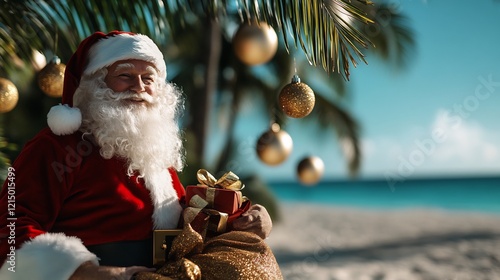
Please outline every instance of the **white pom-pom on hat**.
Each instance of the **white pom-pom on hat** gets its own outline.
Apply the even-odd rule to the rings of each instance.
[[[68,135],[73,133],[77,131],[80,127],[82,121],[82,117],[81,113],[79,109],[75,107],[71,107],[66,104],[60,104],[52,107],[47,115],[47,121],[48,125],[54,134],[59,135]]]

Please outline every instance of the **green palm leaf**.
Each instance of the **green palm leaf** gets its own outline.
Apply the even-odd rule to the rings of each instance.
[[[262,1],[188,1],[188,8],[184,8],[186,1],[96,1],[3,1],[0,19],[0,45],[6,52],[0,54],[2,61],[7,62],[14,56],[18,56],[25,61],[30,61],[32,48],[55,49],[53,36],[58,33],[63,34],[62,39],[58,43],[63,52],[62,57],[69,55],[79,41],[96,30],[108,31],[115,29],[133,30],[138,33],[144,33],[154,38],[157,42],[166,43],[168,37],[179,24],[183,25],[188,19],[208,17],[219,20],[236,15],[243,21],[248,21],[254,18],[266,22],[282,32],[286,48],[289,50],[288,35],[292,33],[296,48],[300,45],[311,64],[321,66],[327,71],[339,71],[348,79],[350,63],[356,65],[356,58],[365,61],[360,49],[365,48],[370,44],[368,38],[344,18],[363,23],[373,22],[363,11],[346,0],[322,0],[300,1],[296,0]],[[369,1],[358,0],[357,3],[369,4]],[[24,15],[18,17],[12,15]]]

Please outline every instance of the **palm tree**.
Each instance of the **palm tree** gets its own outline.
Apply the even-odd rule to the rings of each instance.
[[[345,70],[344,75],[327,75],[324,71],[328,68],[311,67],[307,64],[315,64],[307,60],[300,60],[296,68],[308,70],[301,73],[301,77],[306,81],[314,81],[323,86],[315,87],[316,101],[316,106],[310,117],[302,120],[317,123],[328,131],[333,129],[336,133],[346,158],[350,175],[355,176],[359,168],[361,157],[361,153],[359,145],[359,127],[354,118],[333,99],[337,96],[339,100],[348,94],[348,89],[346,82],[349,76],[349,69]],[[398,69],[404,68],[408,62],[408,55],[414,53],[415,43],[413,33],[408,24],[408,19],[389,5],[384,3],[376,5],[357,5],[359,9],[374,19],[381,19],[373,24],[356,24],[365,39],[366,38],[377,47],[369,50]],[[238,82],[231,82],[232,101],[229,116],[228,135],[218,166],[215,170],[226,170],[225,166],[236,153],[235,139],[231,138],[234,134],[234,124],[240,101],[252,86],[258,88],[252,94],[260,94],[261,98],[265,100],[268,107],[268,111],[272,113],[271,119],[277,121],[281,124],[287,120],[282,111],[274,107],[277,85],[281,86],[289,82],[293,72],[293,67],[289,52],[283,51],[276,56],[269,66],[273,76],[278,77],[278,84],[268,84],[248,71],[240,71]],[[281,69],[290,69],[285,72]]]
[[[33,58],[33,50],[40,50],[48,56],[57,55],[66,62],[79,42],[95,30],[107,31],[116,29],[128,30],[149,35],[164,50],[169,66],[169,79],[182,86],[187,96],[187,136],[196,140],[189,161],[191,167],[204,166],[203,158],[207,135],[207,119],[214,107],[211,103],[215,96],[229,93],[231,100],[226,147],[217,165],[219,171],[230,157],[235,117],[241,100],[251,86],[261,96],[272,119],[286,121],[279,110],[274,109],[276,88],[290,81],[293,65],[290,53],[301,49],[307,60],[295,62],[302,67],[310,67],[316,74],[315,79],[324,84],[327,90],[316,90],[317,104],[311,119],[319,119],[322,124],[334,128],[339,138],[350,147],[351,153],[347,158],[350,174],[355,174],[359,167],[361,155],[359,147],[359,132],[357,123],[347,110],[340,107],[331,97],[345,95],[347,91],[345,83],[349,78],[351,67],[361,61],[366,62],[362,49],[377,45],[374,51],[386,59],[395,58],[397,63],[403,61],[404,55],[414,44],[411,31],[404,23],[404,16],[394,12],[385,4],[373,5],[369,0],[312,0],[308,1],[288,0],[228,1],[224,0],[182,1],[151,1],[145,0],[125,2],[121,1],[58,1],[54,0],[36,1],[32,0],[20,1],[0,1],[0,76],[13,76],[20,72],[19,65],[28,65]],[[252,69],[237,60],[231,50],[231,33],[235,26],[251,19],[266,22],[281,34],[280,48],[276,56],[264,67],[277,78],[274,83],[261,79]],[[374,20],[382,12],[391,19],[383,26]],[[226,79],[221,73],[229,68],[235,74]],[[45,107],[58,102],[44,99]],[[380,32],[372,32],[373,27]]]

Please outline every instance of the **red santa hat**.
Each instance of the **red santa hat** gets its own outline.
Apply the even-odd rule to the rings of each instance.
[[[157,68],[160,80],[166,80],[166,66],[162,53],[157,46],[150,38],[145,35],[121,31],[113,31],[107,34],[100,32],[96,32],[82,41],[75,52],[70,59],[66,66],[63,89],[62,104],[52,107],[47,116],[47,121],[50,128],[55,135],[65,135],[72,134],[80,128],[82,117],[79,109],[73,106],[73,97],[75,92],[79,85],[82,75],[92,74],[101,69],[121,60],[133,59],[142,60],[152,63]]]

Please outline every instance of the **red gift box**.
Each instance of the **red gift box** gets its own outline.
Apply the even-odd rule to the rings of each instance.
[[[186,187],[186,204],[190,206],[190,201],[196,194],[208,203],[207,208],[214,209],[218,211],[226,213],[230,215],[234,214],[242,205],[242,196],[240,191],[229,190],[227,189],[209,187],[204,185],[192,185]]]
[[[224,232],[231,231],[233,228],[232,224],[234,220],[238,218],[241,214],[245,212],[250,208],[251,204],[250,200],[246,200],[238,210],[234,214],[230,215],[217,211],[213,209],[205,209],[192,207],[188,207],[184,209],[183,217],[184,221],[190,224],[192,228],[203,236],[214,236]]]
[[[248,210],[251,204],[250,201],[243,197],[240,190],[244,188],[244,186],[235,173],[228,172],[219,179],[215,179],[208,171],[201,169],[197,171],[197,178],[201,185],[190,185],[186,187],[186,204],[187,208],[184,209],[183,216],[184,223],[189,223],[198,232],[204,236],[213,236],[223,232],[232,230],[232,222],[243,213]]]

